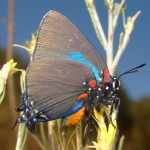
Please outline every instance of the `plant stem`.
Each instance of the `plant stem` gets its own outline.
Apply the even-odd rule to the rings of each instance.
[[[113,1],[109,4],[108,9],[108,44],[106,53],[107,63],[110,73],[111,75],[111,67],[113,60],[113,40],[114,36],[113,32],[114,34],[113,27],[113,4],[114,6]]]
[[[20,124],[19,125],[18,130],[17,141],[15,150],[23,150],[24,148],[25,142],[27,137],[27,133],[26,124],[24,123]]]
[[[94,0],[85,0],[86,5],[88,10],[93,24],[96,34],[98,38],[98,39],[102,45],[105,51],[106,49],[107,51],[107,41],[102,27],[101,22],[98,16],[98,15],[94,2]]]

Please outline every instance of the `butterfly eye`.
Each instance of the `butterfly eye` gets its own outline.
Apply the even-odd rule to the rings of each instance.
[[[117,90],[118,90],[120,86],[120,81],[117,79],[116,78],[115,87]]]
[[[112,82],[113,89],[116,90],[114,89],[118,90],[120,86],[120,81],[115,77],[113,77]]]

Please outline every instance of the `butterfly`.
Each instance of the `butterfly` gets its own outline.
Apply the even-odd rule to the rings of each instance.
[[[55,11],[49,11],[43,18],[40,24],[37,36],[37,40],[34,52],[30,63],[27,69],[26,74],[26,88],[24,93],[22,97],[22,102],[20,106],[17,110],[19,111],[23,111],[23,113],[17,120],[18,123],[26,122],[28,128],[33,134],[37,122],[44,122],[60,118],[63,118],[62,126],[68,126],[73,125],[80,121],[85,113],[92,114],[93,108],[101,105],[112,106],[117,103],[119,104],[120,100],[118,96],[118,92],[120,88],[120,83],[119,78],[110,76],[108,68],[103,58],[95,48],[71,21],[61,14]]]

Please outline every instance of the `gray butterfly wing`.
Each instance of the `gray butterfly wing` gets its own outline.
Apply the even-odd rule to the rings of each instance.
[[[27,70],[27,75],[26,79],[27,83],[27,89],[31,97],[35,102],[35,107],[46,114],[50,120],[63,117],[71,113],[72,108],[78,103],[77,97],[84,92],[83,82],[87,81],[91,79],[95,79],[93,72],[95,72],[95,66],[101,78],[102,78],[101,73],[106,66],[106,65],[103,59],[100,55],[73,23],[64,16],[54,11],[51,11],[46,14],[41,23],[38,34],[37,39],[36,47],[33,55],[32,60]],[[75,52],[79,52],[83,55],[83,59],[77,58],[73,56],[70,60],[68,57],[71,53],[75,54]]]
[[[40,25],[37,41],[35,53],[33,56],[34,59],[43,59],[46,57],[52,58],[64,57],[69,53],[73,51],[77,51],[82,53],[87,60],[96,66],[100,74],[106,66],[106,64],[101,56],[92,45],[73,23],[64,16],[61,14],[55,11],[49,11],[44,17]]]
[[[90,68],[83,64],[75,61],[63,59],[56,59],[50,58],[52,59],[45,58],[44,60],[42,59],[35,61],[32,64],[28,72],[27,77],[27,81],[28,91],[30,95],[31,99],[33,99],[35,103],[35,108],[36,108],[41,111],[48,116],[50,120],[58,118],[64,117],[70,113],[71,113],[71,109],[78,103],[77,97],[84,92],[85,88],[83,85],[83,82],[87,81],[94,78],[93,74]]]

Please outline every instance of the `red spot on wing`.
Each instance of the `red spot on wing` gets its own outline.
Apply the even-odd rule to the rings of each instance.
[[[110,76],[109,71],[107,66],[104,70],[104,74],[103,72],[104,77],[103,82],[110,82]]]
[[[88,94],[86,93],[84,93],[80,95],[77,97],[77,100],[82,100],[88,98]]]
[[[88,82],[89,86],[94,88],[95,87],[97,83],[96,80],[91,80]]]

